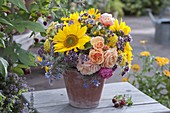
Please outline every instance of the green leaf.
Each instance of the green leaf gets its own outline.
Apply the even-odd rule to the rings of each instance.
[[[24,73],[24,72],[21,68],[17,67],[14,67],[11,69],[13,73],[15,73],[19,75],[23,75]]]
[[[0,49],[1,47],[4,48],[6,47],[3,39],[0,39]]]
[[[29,68],[29,66],[22,64],[17,64],[17,66],[15,67],[22,68]]]
[[[0,74],[3,76],[7,76],[7,71],[8,65],[9,65],[7,61],[1,57],[0,58]]]
[[[4,37],[4,33],[2,32],[0,32],[0,38],[3,38]]]
[[[18,7],[26,11],[27,12],[28,12],[23,1],[24,0],[7,0],[12,3]]]
[[[14,26],[12,24],[5,19],[0,17],[0,23],[6,24],[12,26]]]
[[[35,59],[34,56],[30,53],[29,53],[26,51],[22,49],[20,49],[16,51],[18,52],[16,53],[19,53],[18,57],[19,61],[25,65],[32,66],[36,66],[35,61],[34,63]]]
[[[16,20],[18,21],[13,21],[13,24],[17,30],[21,33],[24,32],[25,29],[28,29],[33,31],[34,32],[45,32],[45,31],[44,27],[40,24],[35,22],[27,21],[20,21]]]
[[[5,0],[0,0],[0,7],[3,5],[4,1]]]
[[[45,29],[44,28],[41,24],[34,22],[29,21],[25,21],[20,23],[26,26],[25,27],[35,32],[45,32]]]

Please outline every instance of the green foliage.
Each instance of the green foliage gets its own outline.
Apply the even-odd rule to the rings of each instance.
[[[7,76],[7,74],[8,62],[4,59],[1,57],[0,58],[0,75],[5,76]]]
[[[134,79],[130,82],[137,87],[140,90],[154,99],[158,100],[157,101],[170,108],[170,75],[166,75],[164,71],[166,71],[164,70],[170,71],[170,67],[169,66],[168,61],[163,61],[163,59],[162,59],[158,61],[157,57],[156,57],[152,55],[148,56],[138,56],[139,60],[137,61],[141,62],[140,65],[140,71],[139,68],[136,70],[134,69],[136,68],[133,64],[132,67],[132,71],[129,75],[128,78]],[[158,64],[160,63],[159,62],[163,64],[162,66]]]
[[[118,16],[121,17],[124,15],[124,11],[123,10],[124,4],[119,0],[108,0],[106,4],[105,11],[107,12],[111,12],[109,13],[114,12],[116,12],[114,13],[118,12]]]
[[[168,0],[122,0],[122,1],[125,5],[124,9],[126,14],[134,15],[138,15],[136,16],[147,14],[146,12],[146,8],[151,8],[154,13],[157,14],[159,13],[161,9],[167,6],[170,6],[170,1]]]

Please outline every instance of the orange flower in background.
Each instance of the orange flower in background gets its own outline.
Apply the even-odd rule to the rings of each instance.
[[[93,48],[98,50],[103,48],[104,46],[104,41],[103,37],[98,36],[93,38],[90,40],[90,42],[93,46]]]
[[[140,66],[137,64],[133,64],[131,68],[134,72],[138,72],[140,70]]]
[[[150,52],[146,51],[144,51],[140,53],[140,56],[145,56],[146,57],[150,56]]]
[[[128,78],[124,77],[123,79],[122,77],[122,82],[128,82],[130,80]]]
[[[169,59],[164,57],[159,57],[159,56],[155,58],[156,62],[159,66],[163,66],[167,64],[169,64]]]
[[[104,54],[102,50],[100,48],[99,50],[91,49],[89,53],[89,57],[91,61],[95,64],[102,64],[104,60]]]
[[[164,74],[168,77],[170,77],[170,73],[169,70],[164,70]]]

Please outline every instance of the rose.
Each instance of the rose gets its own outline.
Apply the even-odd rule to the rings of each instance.
[[[103,37],[99,36],[95,37],[93,37],[90,41],[90,42],[93,46],[93,48],[98,50],[103,48],[104,46],[104,41]]]
[[[84,75],[90,75],[98,71],[99,69],[100,71],[100,66],[95,64],[89,60],[82,63],[79,59],[79,61],[77,65],[78,72],[79,70],[81,74]]]
[[[98,76],[102,76],[100,77],[104,79],[106,78],[110,78],[112,76],[113,70],[110,68],[101,68],[98,73],[100,75]]]
[[[116,63],[117,62],[118,54],[116,50],[116,48],[112,48],[108,50],[104,53],[104,61],[102,65],[102,67],[112,68]]]
[[[91,61],[95,64],[102,64],[104,60],[104,54],[102,50],[100,48],[99,50],[91,49],[89,53],[89,57]]]
[[[105,13],[101,15],[99,19],[99,23],[100,22],[105,26],[109,26],[113,25],[114,21],[114,18],[112,18],[112,15],[107,13]]]

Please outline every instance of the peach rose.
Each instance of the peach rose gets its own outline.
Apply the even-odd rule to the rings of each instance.
[[[112,48],[108,50],[104,53],[104,61],[102,65],[102,67],[112,68],[116,63],[117,62],[118,54],[116,48]]]
[[[93,37],[90,41],[90,42],[93,46],[93,48],[98,50],[103,48],[104,46],[104,41],[103,37],[99,36],[95,37]]]
[[[91,49],[89,53],[89,57],[91,61],[95,64],[102,64],[104,60],[104,54],[102,50],[100,48],[99,50]]]
[[[100,22],[105,26],[109,26],[113,25],[114,21],[114,18],[112,18],[112,15],[107,13],[105,13],[101,15],[99,19],[99,23]]]
[[[78,72],[79,70],[82,75],[90,75],[100,70],[100,66],[95,64],[89,60],[83,63],[82,64],[80,60],[78,63],[77,66]]]

